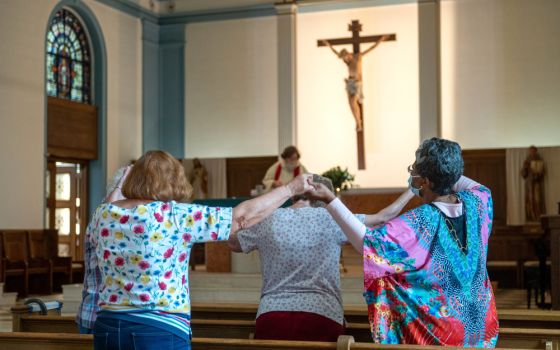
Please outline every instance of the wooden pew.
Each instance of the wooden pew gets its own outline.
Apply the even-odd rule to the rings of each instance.
[[[93,349],[93,335],[54,333],[36,333],[12,332],[10,333],[0,333],[0,348],[4,350],[76,350]]]
[[[353,337],[341,336],[336,342],[312,342],[290,341],[274,341],[239,339],[193,338],[192,347],[197,350],[243,350],[247,349],[260,350],[361,350],[366,349],[389,350],[405,350],[409,349],[420,350],[441,350],[442,348],[438,346],[392,345],[386,345],[362,343],[355,343]],[[91,350],[93,346],[93,335],[50,333],[32,333],[16,332],[14,333],[0,333],[0,348],[4,350]],[[461,349],[463,348],[449,347],[445,349]],[[515,350],[511,349],[495,349],[498,350]]]
[[[29,315],[29,308],[24,305],[12,306],[13,331],[54,332],[72,333],[77,331],[77,327],[74,322],[75,316],[58,316],[54,317]],[[514,310],[499,310],[500,327],[505,328],[554,329],[560,329],[560,311],[512,309]],[[201,321],[206,319],[225,320],[254,321],[257,307],[251,304],[240,305],[232,304],[193,304],[192,309],[193,319],[198,320],[202,328],[208,326]],[[345,319],[351,324],[367,324],[367,314],[363,307],[345,308]]]
[[[544,344],[549,341],[550,347],[546,350],[560,350],[560,329],[555,329],[502,328],[501,327],[498,343],[498,347],[510,347],[530,349],[545,349]],[[193,319],[191,325],[192,325],[193,333],[196,337],[211,338],[215,338],[250,339],[254,333],[255,322],[247,320],[205,320]],[[47,333],[55,331],[73,333],[77,333],[77,328],[73,320],[67,317],[47,316],[27,316],[22,318],[22,326],[20,330],[25,331],[43,332]],[[349,323],[347,326],[347,334],[352,336],[357,342],[371,343],[371,337],[369,324],[357,323]]]
[[[516,309],[502,309],[498,311],[501,327],[512,328],[532,328],[555,329],[560,329],[560,311]],[[259,306],[255,304],[210,303],[193,303],[191,309],[193,318],[197,319],[236,320],[254,320]],[[365,306],[345,306],[344,311],[346,321],[350,323],[368,323],[367,310]]]
[[[560,329],[560,311],[542,310],[534,309],[536,310],[516,309],[509,309],[507,310],[498,310],[499,321],[500,327],[507,328],[527,328],[531,329],[535,328],[542,329]]]
[[[533,309],[529,310],[525,309],[504,309],[498,310],[500,323],[500,327],[513,328],[530,328],[553,329],[560,329],[560,311],[541,310]],[[192,303],[192,318],[197,319],[230,320],[254,320],[259,305],[253,304],[205,303]],[[352,306],[344,308],[346,322],[353,323],[368,323],[367,311],[365,306]],[[12,307],[13,318],[15,323],[21,317],[29,314],[28,310],[24,305]],[[14,331],[18,329],[15,325]]]

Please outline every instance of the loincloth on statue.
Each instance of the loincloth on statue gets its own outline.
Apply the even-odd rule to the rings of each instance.
[[[357,96],[360,104],[362,103],[364,98],[362,88],[362,82],[356,79],[352,79],[346,78],[348,79],[345,79],[347,93],[351,96]]]

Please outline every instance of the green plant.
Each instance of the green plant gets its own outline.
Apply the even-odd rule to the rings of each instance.
[[[328,170],[321,175],[328,178],[332,181],[335,190],[346,190],[350,188],[355,177],[348,172],[348,168],[346,168],[343,171],[339,165]]]

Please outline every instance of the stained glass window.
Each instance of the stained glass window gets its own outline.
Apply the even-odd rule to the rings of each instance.
[[[91,61],[89,44],[87,36],[83,26],[77,17],[72,13],[65,9],[60,9],[55,15],[50,25],[47,36],[46,68],[47,78],[47,95],[55,97],[83,103],[91,103],[91,95],[90,91],[91,77]]]

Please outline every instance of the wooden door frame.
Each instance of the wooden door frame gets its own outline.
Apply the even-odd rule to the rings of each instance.
[[[71,226],[69,245],[69,255],[76,261],[83,261],[83,243],[85,230],[88,222],[88,203],[89,197],[88,188],[88,183],[89,179],[88,174],[88,161],[55,157],[47,157],[47,170],[49,173],[49,182],[47,185],[49,189],[49,196],[46,200],[46,208],[49,208],[48,228],[55,229],[55,211],[61,202],[56,200],[56,177],[57,171],[56,162],[71,163],[80,165],[80,175],[78,178],[78,183],[71,183],[72,188],[70,193],[74,192],[76,198],[80,198],[80,205],[79,209],[75,208],[75,202],[70,214]],[[80,220],[80,234],[75,233],[75,226],[77,222],[77,212]]]

